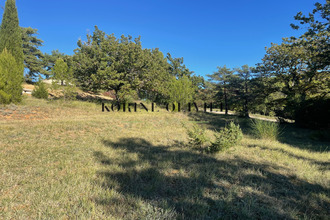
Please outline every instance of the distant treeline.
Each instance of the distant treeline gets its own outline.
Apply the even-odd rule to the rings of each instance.
[[[18,20],[15,1],[7,0],[6,7],[0,33],[0,49],[4,51],[5,45],[22,45],[24,57],[25,77],[26,81],[32,81],[42,75],[47,78],[53,78],[61,82],[68,82],[67,85],[76,85],[84,90],[94,92],[111,92],[114,96],[117,103],[129,102],[140,99],[147,100],[157,103],[181,103],[183,106],[191,102],[202,103],[207,102],[222,103],[226,112],[233,110],[248,118],[250,112],[258,113],[296,120],[299,124],[311,127],[329,127],[329,95],[330,89],[329,58],[329,22],[330,0],[323,4],[316,3],[313,11],[306,16],[299,12],[294,18],[299,25],[291,24],[292,29],[302,29],[307,31],[299,37],[283,38],[282,44],[273,44],[268,48],[262,62],[253,67],[245,65],[239,68],[229,68],[220,65],[213,74],[207,75],[208,79],[196,75],[186,67],[182,58],[173,58],[169,52],[166,56],[158,49],[150,49],[142,48],[140,37],[134,39],[130,36],[122,36],[118,39],[112,34],[106,34],[96,26],[93,34],[87,34],[87,41],[79,40],[72,56],[61,53],[55,49],[51,54],[43,53],[38,48],[44,44],[42,40],[36,37],[38,29],[28,28],[21,28],[17,31]],[[20,50],[11,48],[0,57],[0,63],[14,62],[8,53],[12,53],[18,64],[17,73],[23,71],[19,66],[21,62]],[[3,82],[0,86],[0,98],[15,102],[21,100],[10,98],[5,94],[10,93],[8,83],[10,77],[3,77]],[[14,36],[8,29],[8,23],[17,29]],[[12,77],[15,81],[20,82],[22,77]],[[9,71],[0,65],[4,72]],[[18,39],[13,43],[9,44],[13,39]]]

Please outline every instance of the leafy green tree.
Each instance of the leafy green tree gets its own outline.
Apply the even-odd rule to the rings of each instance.
[[[153,51],[143,50],[141,45],[140,38],[137,38],[133,41],[131,36],[126,37],[122,35],[120,39],[116,39],[113,34],[109,36],[96,27],[92,35],[87,35],[87,42],[78,41],[78,47],[73,58],[74,64],[74,70],[75,76],[83,89],[95,92],[101,90],[110,90],[114,91],[116,97],[116,101],[121,102],[133,95],[139,92],[145,92],[157,84],[153,79],[152,74],[160,73],[159,80],[163,77],[164,69],[156,63],[165,63],[161,53],[156,50]],[[149,79],[153,82],[149,82],[144,79]],[[151,70],[149,73],[147,70]]]
[[[182,107],[189,103],[193,101],[194,96],[195,92],[195,88],[192,82],[188,77],[189,76],[183,76],[177,80],[173,75],[170,79],[169,89],[168,87],[169,94],[168,101],[173,103],[175,102],[179,103],[183,106]]]
[[[57,60],[60,58],[64,60],[71,69],[72,65],[72,60],[71,56],[65,54],[60,52],[59,50],[54,50],[50,53],[52,54],[45,53],[43,59],[42,58],[43,66],[44,70],[46,71],[44,73],[47,79],[48,78],[52,75],[52,69],[54,66]]]
[[[59,89],[59,84],[61,85],[64,93],[64,98],[69,98],[69,99],[73,98],[75,90],[76,89],[73,75],[72,71],[68,66],[66,62],[61,58],[59,58],[55,63],[55,64],[52,70],[53,74],[52,81],[53,79],[52,85],[53,89]]]
[[[273,44],[268,48],[262,62],[259,66],[258,69],[263,71],[263,75],[266,76],[269,88],[266,90],[269,95],[277,107],[277,114],[282,117],[295,119],[296,113],[307,100],[312,99],[325,99],[329,97],[330,91],[329,57],[330,51],[329,30],[330,32],[329,17],[330,10],[329,0],[324,4],[316,3],[314,11],[305,17],[300,11],[294,18],[301,24],[297,25],[291,24],[294,29],[298,29],[304,26],[307,31],[298,38],[293,37],[289,38],[284,38],[282,44]],[[320,103],[318,101],[309,103]]]
[[[8,104],[12,102],[17,103],[21,101],[22,87],[21,85],[23,81],[23,75],[19,73],[21,73],[21,68],[18,66],[16,61],[14,57],[5,49],[4,49],[2,53],[0,55],[0,103],[3,104]]]
[[[2,74],[5,77],[4,88],[7,88],[8,85],[12,85],[10,89],[5,89],[10,101],[15,102],[19,102],[21,99],[22,89],[21,85],[23,76],[24,66],[24,58],[22,44],[22,32],[19,26],[19,22],[15,0],[7,0],[5,6],[0,32],[0,52],[7,50],[7,52],[3,52],[2,61],[7,60],[11,65],[9,66],[3,63],[2,66],[3,70],[9,72]],[[13,57],[15,62],[12,62],[11,56]],[[9,74],[12,74],[12,76],[5,76]]]
[[[55,63],[55,64],[52,70],[53,74],[53,80],[56,81],[62,85],[64,85],[64,81],[69,78],[70,72],[69,74],[69,69],[67,63],[61,58],[59,58]]]
[[[139,87],[138,91],[141,98],[146,98],[151,101],[160,103],[167,101],[168,93],[167,89],[170,82],[169,81],[170,75],[168,71],[168,65],[167,60],[162,53],[158,48],[150,50],[151,49],[144,49],[142,59],[143,59],[144,67],[141,74]]]
[[[34,36],[38,34],[36,29],[30,28],[32,27],[28,27],[26,28],[22,28],[22,40],[23,44],[24,62],[25,66],[28,70],[26,77],[30,81],[39,74],[47,74],[46,69],[45,71],[44,66],[43,62],[44,56],[43,54],[39,49],[40,46],[43,46],[43,41]]]

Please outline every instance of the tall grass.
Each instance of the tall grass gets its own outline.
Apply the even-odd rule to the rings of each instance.
[[[275,140],[273,141],[278,140],[278,138],[280,135],[280,130],[279,123],[262,120],[259,120],[255,119],[251,121],[251,125],[250,125],[252,130],[252,134],[258,138],[262,139]]]

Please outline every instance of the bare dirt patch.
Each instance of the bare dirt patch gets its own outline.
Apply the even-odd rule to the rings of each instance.
[[[38,107],[33,108],[33,107],[22,106],[18,106],[11,104],[12,105],[4,106],[0,107],[0,120],[38,120],[45,119],[49,118],[47,114],[44,112]]]

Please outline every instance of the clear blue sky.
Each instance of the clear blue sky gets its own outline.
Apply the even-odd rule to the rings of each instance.
[[[282,38],[300,34],[290,28],[290,23],[294,22],[293,16],[300,11],[306,13],[311,12],[317,0],[188,0],[90,0],[16,0],[20,21],[20,25],[25,27],[30,26],[38,29],[40,38],[45,41],[44,45],[41,50],[48,53],[56,49],[67,54],[73,54],[73,50],[77,47],[78,38],[86,39],[86,32],[93,32],[95,24],[108,34],[114,33],[118,37],[123,34],[135,37],[141,35],[143,48],[159,48],[165,55],[168,51],[175,57],[184,57],[184,61],[189,69],[200,75],[210,74],[215,71],[217,66],[237,67],[247,64],[252,66],[259,62],[265,53],[265,47],[270,46],[271,42],[280,43]],[[4,6],[6,0],[0,0],[0,5]],[[319,0],[321,4],[326,0]]]

